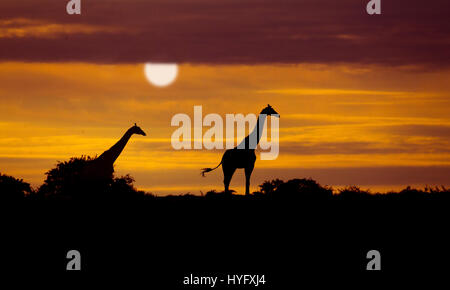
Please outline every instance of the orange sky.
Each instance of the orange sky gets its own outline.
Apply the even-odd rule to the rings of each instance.
[[[199,169],[218,165],[223,151],[193,150],[174,151],[169,140],[175,128],[170,126],[172,117],[178,113],[193,114],[193,106],[203,105],[203,114],[258,113],[269,103],[280,113],[280,154],[277,160],[258,160],[252,176],[252,191],[265,180],[312,177],[324,185],[354,185],[385,191],[406,186],[450,185],[450,23],[448,19],[450,4],[448,0],[423,1],[409,0],[407,5],[398,1],[384,1],[381,15],[367,15],[364,1],[344,0],[250,0],[242,1],[220,0],[116,0],[112,6],[110,0],[83,1],[80,15],[67,15],[65,0],[1,0],[0,6],[0,172],[24,179],[36,187],[42,183],[46,172],[59,161],[82,155],[99,155],[115,143],[135,121],[148,135],[133,137],[116,163],[116,173],[135,176],[137,188],[158,194],[187,193],[197,194],[213,189],[222,190],[222,175],[219,169],[202,179]],[[179,76],[172,85],[162,88],[151,86],[144,76],[144,63],[179,63]],[[243,172],[238,171],[230,186],[241,193],[244,182]]]
[[[271,161],[258,160],[252,178],[252,189],[265,180],[275,178],[313,177],[322,184],[341,186],[354,184],[382,190],[395,189],[405,185],[450,185],[450,82],[450,69],[418,69],[414,66],[398,66],[347,64],[268,64],[251,65],[181,64],[176,82],[167,88],[157,88],[148,83],[143,72],[143,64],[126,64],[108,65],[83,62],[31,63],[14,61],[0,63],[0,172],[22,178],[36,186],[42,183],[45,171],[53,167],[57,160],[66,160],[73,156],[100,154],[111,146],[135,121],[147,133],[146,137],[134,135],[116,163],[117,175],[129,173],[135,177],[137,188],[160,194],[189,192],[195,194],[213,189],[222,190],[222,175],[219,169],[203,179],[200,175],[200,168],[215,166],[220,162],[222,151],[192,150],[177,151],[171,148],[170,137],[175,128],[170,126],[171,117],[178,112],[193,115],[193,105],[203,105],[203,114],[217,113],[223,116],[228,113],[257,113],[269,102],[280,114],[280,154],[277,160]],[[243,172],[238,172],[232,180],[231,187],[241,192],[244,181]]]

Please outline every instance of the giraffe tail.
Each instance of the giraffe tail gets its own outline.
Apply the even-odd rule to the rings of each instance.
[[[205,177],[205,173],[212,171],[218,168],[222,163],[222,160],[216,167],[212,168],[203,168],[200,170],[202,170],[201,174],[204,178]]]

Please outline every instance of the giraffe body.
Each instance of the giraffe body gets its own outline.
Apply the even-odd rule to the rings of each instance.
[[[242,149],[234,148],[225,151],[222,160],[222,168],[224,176],[224,182],[225,192],[229,192],[229,185],[231,181],[233,175],[236,169],[245,169],[246,185],[246,194],[249,194],[250,178],[253,171],[256,158],[255,149]]]

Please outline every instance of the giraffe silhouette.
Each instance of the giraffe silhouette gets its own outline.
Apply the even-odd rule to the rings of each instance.
[[[146,136],[146,133],[139,127],[135,124],[135,125],[128,129],[119,141],[116,143],[109,149],[104,152],[98,157],[90,162],[83,170],[83,177],[91,179],[107,179],[112,177],[114,170],[114,164],[117,159],[120,155],[127,144],[132,135],[136,134],[139,135]]]
[[[223,171],[225,192],[229,194],[229,185],[236,169],[241,168],[245,169],[246,185],[246,190],[245,194],[248,195],[250,186],[250,178],[253,171],[256,158],[255,149],[260,140],[264,128],[264,124],[267,116],[272,116],[279,117],[279,114],[269,105],[259,113],[256,125],[252,132],[237,146],[232,149],[226,150],[219,165],[213,168],[202,168],[202,176],[205,176],[205,173],[215,170],[221,165]]]

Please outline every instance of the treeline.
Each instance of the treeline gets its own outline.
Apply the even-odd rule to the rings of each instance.
[[[95,159],[88,157],[73,158],[65,162],[58,162],[57,166],[46,173],[46,178],[43,184],[34,190],[30,184],[20,179],[0,173],[0,200],[7,200],[121,200],[145,200],[164,199],[168,200],[181,199],[268,199],[291,200],[297,199],[308,200],[365,200],[390,199],[395,200],[410,199],[450,199],[450,189],[443,187],[427,187],[420,189],[408,187],[398,192],[380,193],[362,189],[356,186],[334,189],[329,186],[323,186],[312,179],[293,179],[286,181],[276,179],[262,183],[257,191],[248,196],[218,192],[213,190],[201,195],[193,195],[189,194],[158,197],[153,194],[137,190],[134,186],[134,179],[129,175],[117,177],[112,174],[109,178],[95,179],[80,175],[85,165]]]

